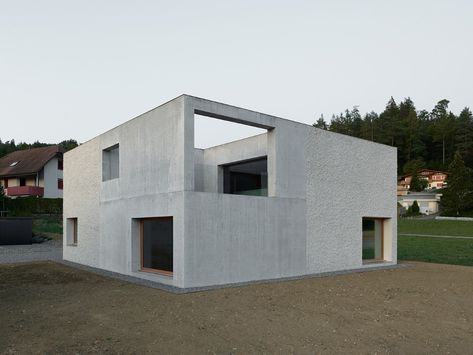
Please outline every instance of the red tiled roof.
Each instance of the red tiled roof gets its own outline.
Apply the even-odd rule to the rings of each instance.
[[[420,175],[423,173],[429,173],[428,175],[442,174],[447,175],[449,173],[438,170],[426,169],[421,169],[418,171],[418,175]],[[413,175],[411,174],[406,174],[398,177],[398,180],[403,179],[407,177],[411,177]]]
[[[63,149],[58,146],[47,146],[49,147],[36,148],[16,151],[6,155],[0,159],[0,177],[15,176],[33,174],[41,170],[47,162],[57,155],[63,153]],[[18,162],[12,166],[11,165],[16,162]]]

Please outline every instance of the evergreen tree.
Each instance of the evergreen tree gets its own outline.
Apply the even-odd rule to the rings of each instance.
[[[391,97],[386,106],[385,110],[379,116],[381,127],[382,136],[381,137],[381,143],[387,144],[393,146],[396,144],[398,136],[400,132],[399,115],[399,108],[395,101],[393,97]]]
[[[407,175],[412,174],[418,174],[418,171],[424,168],[425,167],[425,163],[423,160],[419,159],[415,160],[411,160],[406,163],[403,168],[403,173]]]
[[[465,166],[460,153],[456,151],[453,162],[448,166],[449,174],[447,180],[447,186],[444,190],[441,202],[442,210],[448,215],[459,216],[461,212],[473,207],[473,184],[471,170]]]
[[[328,126],[324,118],[323,113],[319,119],[318,119],[316,123],[313,124],[314,127],[326,130],[328,129]]]
[[[424,179],[420,177],[419,176],[417,168],[412,174],[412,177],[409,185],[409,189],[410,191],[419,192],[423,191],[427,186],[427,181]]]
[[[412,213],[413,215],[417,215],[420,214],[420,210],[417,200],[414,200],[413,204],[412,205]]]
[[[442,165],[445,166],[446,162],[447,144],[452,138],[454,132],[455,124],[455,117],[448,110],[449,100],[444,99],[439,101],[432,111],[431,115],[433,122],[432,130],[432,134],[434,141],[441,143]]]
[[[455,135],[455,148],[459,151],[467,165],[471,166],[473,163],[473,115],[469,108],[465,107],[461,112],[458,118],[457,129]]]

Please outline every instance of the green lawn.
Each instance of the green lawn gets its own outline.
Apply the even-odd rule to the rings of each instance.
[[[438,220],[403,219],[399,218],[398,221],[398,234],[410,234],[408,233],[416,234],[440,235],[453,236],[469,236],[473,237],[473,222],[467,221]]]
[[[58,235],[62,235],[63,229],[62,222],[62,218],[52,217],[46,217],[33,220],[33,233],[38,234],[43,234],[48,235],[53,237]]]
[[[439,263],[473,266],[473,239],[468,240],[464,239],[453,239],[418,237],[412,237],[400,236],[398,239],[398,259]]]
[[[407,236],[398,235],[398,258],[401,260],[409,260],[429,262],[462,265],[473,266],[473,239],[436,238]],[[436,235],[459,236],[468,236],[473,237],[473,222],[455,221],[421,220],[411,219],[398,219],[398,234],[417,234]]]

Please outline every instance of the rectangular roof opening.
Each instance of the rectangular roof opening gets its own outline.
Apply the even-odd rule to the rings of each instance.
[[[255,127],[241,123],[237,123],[217,118],[210,117],[198,114],[194,114],[194,148],[204,149],[228,143],[261,134],[267,133],[267,129]]]

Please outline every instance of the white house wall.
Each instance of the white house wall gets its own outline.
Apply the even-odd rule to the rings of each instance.
[[[295,198],[277,198],[194,192],[186,192],[185,197],[185,286],[190,287],[224,284],[246,281],[301,275],[306,273],[305,210],[305,200]]]
[[[43,169],[44,198],[63,198],[63,190],[58,189],[58,179],[63,179],[63,170],[58,169],[58,158],[53,158],[47,162]]]
[[[396,262],[396,248],[397,244],[396,231],[396,210],[397,206],[396,195],[396,149],[367,141],[318,129],[313,129],[308,140],[306,169],[307,173],[307,236],[308,272],[321,272],[362,267],[362,217],[371,217],[390,218],[385,227],[384,253],[388,260]]]
[[[101,160],[100,137],[97,137],[65,153],[64,158],[64,187],[63,214],[64,220],[63,259],[95,267],[100,267],[100,246],[101,236],[100,221],[101,211],[100,207],[101,179]],[[71,246],[67,236],[68,230],[66,222],[68,218],[77,218],[78,222],[78,242],[77,246]]]

